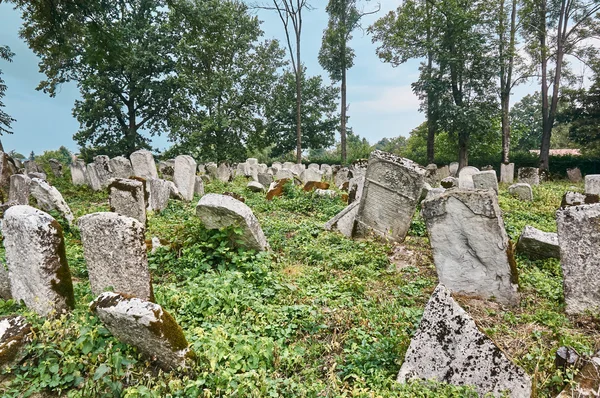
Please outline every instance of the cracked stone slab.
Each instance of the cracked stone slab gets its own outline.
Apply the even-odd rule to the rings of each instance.
[[[517,251],[524,254],[531,259],[560,258],[560,251],[558,241],[558,237],[556,233],[544,232],[528,225],[526,225],[520,236],[516,247]]]

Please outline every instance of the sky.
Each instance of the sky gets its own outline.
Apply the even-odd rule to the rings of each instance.
[[[35,89],[44,76],[38,72],[38,58],[17,35],[22,22],[18,11],[13,10],[12,5],[0,2],[0,45],[9,45],[15,56],[12,63],[0,61],[0,68],[8,88],[4,99],[6,112],[17,120],[12,126],[14,134],[0,137],[6,151],[14,150],[27,156],[32,151],[39,155],[45,150],[53,150],[63,145],[77,153],[77,145],[72,138],[80,126],[72,114],[73,103],[80,96],[75,83],[63,84],[56,97],[51,98],[46,94]],[[426,119],[419,109],[419,99],[412,93],[411,84],[418,79],[419,62],[414,60],[395,68],[380,61],[376,54],[377,44],[372,43],[371,38],[365,31],[356,30],[350,46],[356,51],[355,64],[348,72],[347,100],[349,105],[349,127],[373,144],[385,137],[408,136],[410,131]],[[317,59],[323,32],[327,24],[326,0],[312,0],[313,9],[305,13],[302,37],[302,59],[309,75],[322,75],[329,82],[327,74],[320,66]],[[265,38],[281,40],[282,47],[285,43],[284,29],[275,11],[255,10],[262,23]],[[401,4],[401,0],[381,0],[379,13],[363,17],[363,26],[366,28],[386,13],[397,8]],[[536,86],[533,82],[516,87],[512,100],[513,104],[526,94],[535,91]],[[161,150],[171,146],[165,136],[154,138],[153,146]],[[376,3],[372,1],[367,3],[365,10],[369,12]]]

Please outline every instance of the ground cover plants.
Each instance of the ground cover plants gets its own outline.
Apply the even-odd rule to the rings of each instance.
[[[88,397],[280,397],[475,397],[471,389],[421,381],[403,385],[394,381],[412,336],[418,326],[425,305],[437,281],[423,220],[416,214],[407,239],[401,247],[373,239],[351,241],[338,233],[325,231],[320,227],[346,205],[341,200],[319,197],[288,185],[283,196],[267,202],[263,194],[246,191],[246,180],[240,178],[229,184],[214,181],[206,184],[206,192],[233,192],[243,196],[258,218],[273,250],[267,254],[231,248],[227,238],[234,230],[206,230],[194,213],[197,200],[187,203],[172,200],[164,212],[149,217],[146,239],[159,236],[164,246],[148,255],[156,301],[177,319],[197,356],[191,371],[164,373],[134,349],[114,339],[87,307],[92,297],[77,228],[64,225],[68,260],[75,283],[76,310],[55,319],[43,319],[13,301],[0,301],[0,315],[23,314],[34,326],[33,340],[16,366],[1,368],[0,391],[4,397],[51,396]],[[459,298],[460,303],[471,313],[484,331],[533,377],[536,397],[552,397],[574,378],[574,371],[555,368],[553,359],[557,348],[566,344],[586,356],[600,349],[600,318],[591,314],[573,317],[565,316],[559,260],[533,261],[517,256],[522,296],[520,307],[507,309],[494,302]],[[510,239],[516,240],[525,224],[547,231],[556,231],[554,213],[560,204],[562,193],[573,184],[553,182],[534,187],[534,202],[523,202],[511,197],[501,185],[499,200]],[[62,193],[77,217],[96,211],[108,211],[107,194],[71,186],[68,175],[51,181]],[[399,249],[412,254],[401,264],[393,259]]]

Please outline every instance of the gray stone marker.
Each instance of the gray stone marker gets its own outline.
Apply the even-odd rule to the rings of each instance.
[[[352,172],[347,168],[344,167],[337,171],[334,176],[334,182],[335,186],[341,189],[342,186],[350,180],[353,176]]]
[[[464,189],[475,189],[474,184],[472,176],[481,171],[475,167],[469,166],[464,166],[459,172],[458,178],[459,180],[459,188]]]
[[[567,169],[567,175],[569,180],[576,183],[580,182],[583,180],[582,175],[580,169],[578,167],[571,169]]]
[[[134,346],[145,355],[158,363],[161,368],[167,371],[187,367],[186,359],[193,355],[189,348],[182,330],[173,317],[159,305],[139,298],[133,298],[110,292],[105,292],[98,296],[90,305],[90,309],[95,313],[114,336],[125,343]]]
[[[54,176],[59,178],[63,176],[63,166],[58,160],[54,159],[49,159],[48,162],[52,172]]]
[[[326,181],[331,181],[333,178],[333,170],[331,166],[327,164],[322,164],[320,167],[320,169],[323,173],[324,177]]]
[[[8,202],[14,202],[20,205],[29,205],[29,200],[31,185],[31,180],[28,176],[21,174],[13,174],[10,179],[10,186],[8,198]]]
[[[31,178],[37,178],[46,181],[47,179],[47,177],[45,173],[28,173],[27,176]]]
[[[112,176],[115,178],[121,178],[128,179],[134,175],[133,168],[131,164],[130,160],[122,156],[118,156],[109,160],[109,165],[112,171]]]
[[[291,162],[284,162],[281,166],[282,169],[285,169],[292,170],[293,166],[294,168],[295,163]]]
[[[345,236],[351,238],[353,234],[356,216],[358,211],[360,201],[355,201],[345,208],[339,213],[331,219],[324,225],[323,229],[330,231],[337,230]]]
[[[384,152],[376,150],[371,153],[365,178],[365,182],[356,220],[355,236],[366,236],[370,230],[378,235],[390,240],[400,242],[404,240],[416,208],[424,184],[425,170],[417,164],[408,159],[403,158]]]
[[[306,169],[307,168],[303,165],[305,164],[293,164],[291,168],[290,169],[295,176],[300,176]]]
[[[4,367],[9,366],[18,360],[22,359],[22,352],[25,345],[30,342],[30,338],[31,326],[24,317],[15,315],[10,316],[5,316],[0,318],[0,366]]]
[[[250,208],[243,203],[227,195],[211,194],[207,194],[200,199],[196,208],[196,213],[206,227],[210,229],[218,229],[235,225],[242,227],[242,234],[230,236],[233,244],[260,251],[269,250],[269,245],[257,219]]]
[[[105,291],[109,290],[147,300],[154,301],[150,275],[148,268],[144,230],[144,225],[134,218],[110,212],[99,212],[82,216],[78,221],[92,293],[98,295]]]
[[[157,169],[159,174],[161,178],[165,178],[172,179],[174,174],[174,160],[171,160],[167,161],[160,161],[157,166]]]
[[[231,181],[232,177],[232,173],[230,168],[229,167],[226,163],[221,163],[218,167],[216,171],[216,178],[223,182],[227,182]]]
[[[39,172],[43,172],[43,171],[37,163],[33,160],[27,160],[23,162],[23,165],[27,174],[32,173]]]
[[[422,202],[422,214],[426,223],[439,280],[451,291],[487,298],[495,297],[497,301],[506,304],[514,304],[518,302],[516,269],[509,240],[505,230],[496,194],[491,191],[482,191],[451,189],[436,197]]]
[[[62,229],[56,220],[48,214],[42,211],[26,205],[18,205],[9,208],[4,214],[2,225],[2,231],[10,280],[12,297],[17,301],[23,300],[26,306],[42,316],[52,315],[55,310],[57,314],[74,309],[74,296],[70,271],[67,263]]]
[[[561,267],[563,271],[563,284],[566,307],[566,313],[571,314],[582,313],[588,310],[595,312],[600,311],[600,281],[598,277],[600,270],[600,255],[598,251],[600,244],[600,204],[593,204],[562,208],[557,211],[557,222],[558,238],[560,249]]]
[[[59,191],[55,187],[51,186],[45,181],[37,178],[31,179],[30,192],[35,199],[40,208],[45,211],[58,211],[65,220],[71,225],[75,219],[70,208]]]
[[[560,258],[560,251],[558,241],[558,237],[556,233],[544,232],[528,225],[526,225],[519,238],[516,248],[517,252],[523,253],[532,260],[551,258]]]
[[[540,181],[539,168],[529,167],[523,167],[518,169],[518,183],[526,183],[532,186],[535,185],[539,185]]]
[[[579,205],[587,204],[586,201],[586,195],[577,192],[567,191],[563,196],[561,203],[561,207],[563,207]]]
[[[430,163],[432,164],[427,165],[425,169],[426,170],[425,181],[433,187],[434,186],[438,186],[441,179],[438,178],[438,168],[436,164]]]
[[[475,189],[484,189],[482,190],[492,189],[497,195],[498,191],[498,183],[496,173],[493,169],[488,171],[483,171],[472,175],[472,178]]]
[[[279,170],[278,170],[274,177],[274,180],[287,179],[293,180],[294,177],[292,172],[288,169],[281,169]]]
[[[591,194],[600,195],[600,175],[586,175],[585,178],[585,193],[587,194]]]
[[[363,193],[365,181],[365,176],[361,175],[353,178],[349,180],[348,197],[348,205],[356,201],[360,201]]]
[[[501,163],[500,168],[500,182],[503,183],[512,184],[514,181],[514,163],[510,163],[506,164],[505,163]]]
[[[148,210],[150,210],[159,212],[165,209],[168,205],[168,201],[171,196],[172,187],[173,183],[169,181],[161,179],[151,179],[146,181],[147,187],[149,193],[148,204]]]
[[[273,181],[273,175],[266,173],[258,173],[257,176],[258,182],[264,186],[264,187],[268,187]]]
[[[458,176],[458,172],[459,164],[458,162],[451,162],[449,165],[449,172],[451,177],[456,177]]]
[[[194,192],[196,181],[196,169],[197,165],[195,161],[191,156],[185,155],[180,155],[175,158],[175,162],[173,180],[174,183],[178,189],[183,199],[190,202],[194,196]]]
[[[101,155],[94,157],[94,162],[87,165],[87,173],[89,182],[92,189],[97,191],[103,189],[107,187],[112,177],[112,168],[111,170],[108,156]]]
[[[512,363],[498,347],[483,333],[478,328],[474,321],[454,300],[445,286],[439,283],[427,304],[419,327],[411,342],[398,375],[398,381],[404,383],[412,379],[434,380],[454,385],[472,385],[481,397],[489,393],[495,396],[507,396],[513,398],[530,398],[532,387],[531,379],[521,368]]]
[[[533,201],[533,194],[532,189],[530,185],[526,183],[518,183],[510,186],[508,189],[509,194],[513,195],[523,201]]]
[[[437,169],[437,180],[440,181],[450,176],[449,166],[445,165]]]
[[[246,161],[247,164],[251,166],[257,166],[258,164],[258,159],[254,158],[248,158]]]
[[[70,167],[72,182],[72,184],[77,186],[84,185],[88,184],[87,179],[87,174],[85,161],[77,160],[71,163]]]
[[[195,176],[195,183],[194,190],[194,194],[200,196],[200,197],[204,195],[205,193],[204,186],[204,182],[201,176]]]
[[[261,184],[258,182],[254,181],[250,181],[247,185],[247,187],[250,191],[255,192],[263,192],[265,191],[265,187]]]
[[[3,189],[8,189],[10,184],[10,176],[16,173],[17,171],[13,163],[10,161],[11,159],[8,154],[0,151],[0,187],[5,188]]]
[[[148,195],[145,182],[138,180],[117,178],[113,180],[109,186],[109,202],[110,210],[125,216],[134,218],[144,225],[146,224],[146,210],[148,199]]]
[[[308,169],[311,169],[316,171],[320,171],[320,165],[315,163],[312,163],[308,165]]]
[[[158,174],[155,161],[153,156],[151,152],[147,150],[139,150],[134,152],[130,155],[130,159],[133,170],[134,176],[143,178],[147,180],[151,178],[158,178]]]
[[[300,174],[300,180],[305,184],[308,182],[315,181],[320,182],[322,179],[322,175],[320,171],[316,170],[313,168],[309,168],[305,170],[303,170]]]

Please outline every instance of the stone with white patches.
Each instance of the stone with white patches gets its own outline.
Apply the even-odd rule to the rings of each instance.
[[[46,211],[58,211],[64,219],[68,221],[69,225],[73,223],[74,217],[69,206],[65,201],[61,193],[54,187],[45,181],[34,177],[31,181],[30,190],[31,194],[35,199],[40,209]]]
[[[196,169],[197,165],[195,161],[191,156],[185,155],[180,155],[175,158],[173,181],[179,192],[184,200],[189,201],[193,200],[196,181]]]
[[[13,316],[0,317],[0,367],[9,366],[19,358],[25,345],[30,342],[31,324],[29,324],[25,318],[21,316],[11,315]]]
[[[15,174],[10,177],[10,186],[8,198],[8,202],[14,202],[20,205],[25,205],[29,204],[29,199],[31,187],[31,178],[25,175],[21,174]]]
[[[473,189],[475,188],[473,180],[473,175],[480,172],[476,167],[466,166],[461,169],[458,174],[459,188],[464,189]]]
[[[49,159],[48,162],[49,165],[51,170],[55,177],[60,178],[63,176],[63,165],[56,159]]]
[[[133,170],[134,176],[143,178],[147,180],[151,178],[158,178],[158,173],[155,161],[153,156],[151,152],[147,150],[141,150],[133,152],[130,156],[130,160]]]
[[[523,201],[533,201],[533,193],[532,189],[530,185],[526,183],[517,183],[512,185],[508,188],[509,194],[518,198]]]
[[[149,193],[148,204],[148,210],[159,212],[165,209],[171,196],[171,192],[174,184],[170,181],[165,180],[161,179],[151,179],[146,181],[147,189]]]
[[[501,163],[500,168],[500,181],[501,183],[505,183],[512,184],[514,181],[514,163],[510,163],[506,164],[505,163]]]
[[[109,160],[109,165],[112,171],[112,176],[115,178],[119,178],[128,179],[134,175],[133,168],[131,164],[130,160],[122,156],[118,156]]]
[[[135,218],[141,223],[145,225],[146,221],[146,210],[148,200],[145,181],[135,180],[131,179],[117,178],[112,181],[109,186],[109,204],[111,211],[126,216]]]
[[[87,176],[86,163],[81,160],[76,160],[71,163],[70,167],[72,182],[72,184],[77,186],[84,185],[88,184],[87,180]]]
[[[250,191],[255,192],[263,192],[265,191],[265,187],[261,184],[258,182],[254,181],[250,181],[247,185],[247,187]]]
[[[225,163],[221,163],[217,168],[215,177],[219,180],[223,182],[227,182],[231,181],[232,177],[232,172],[229,166]]]

